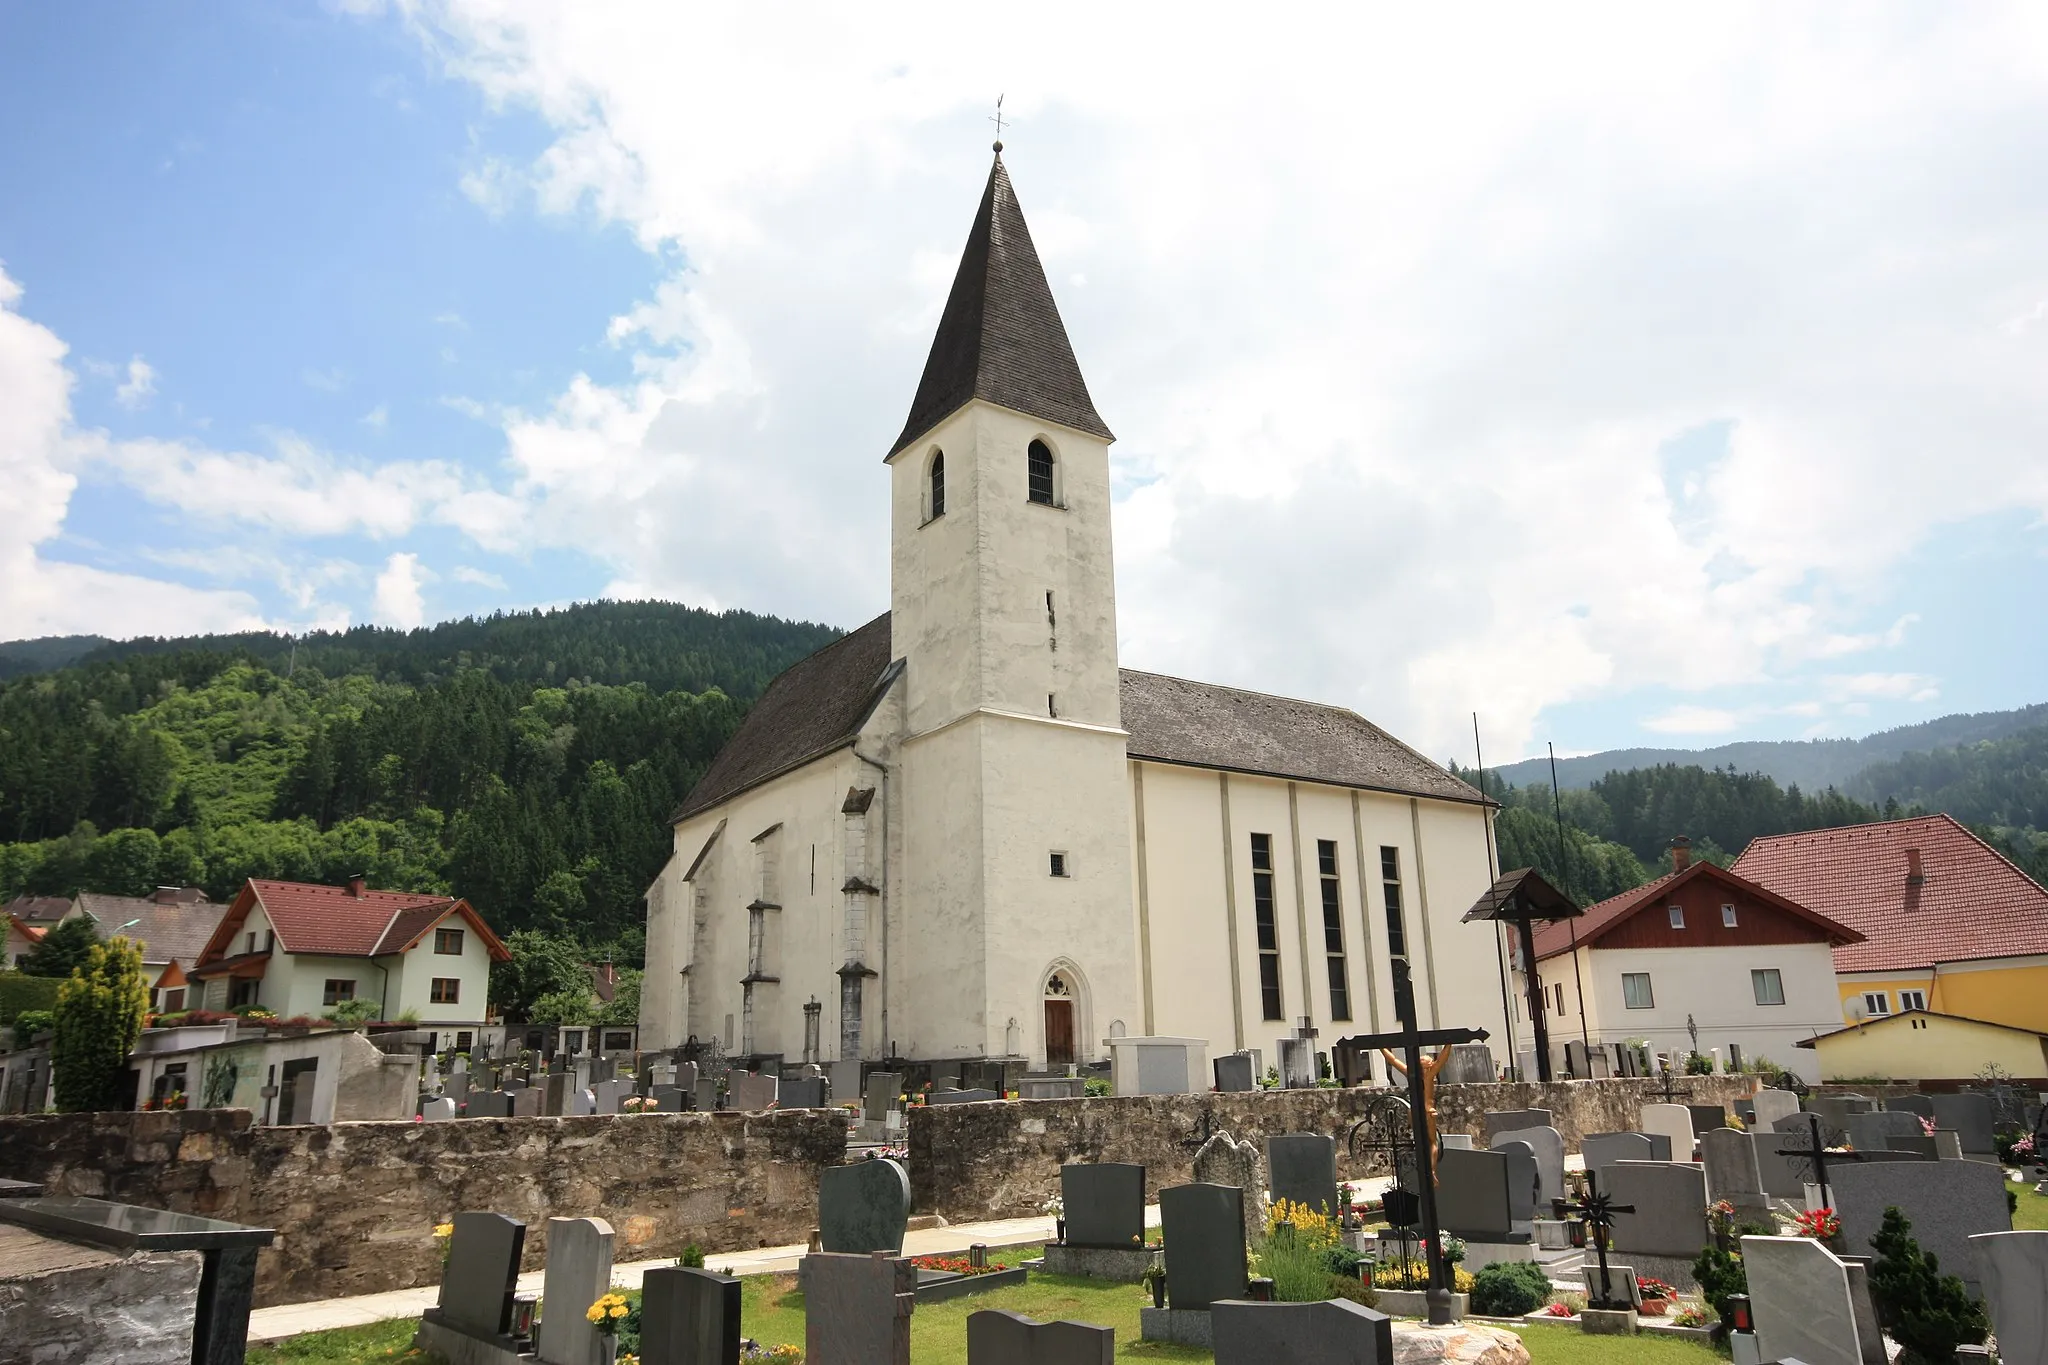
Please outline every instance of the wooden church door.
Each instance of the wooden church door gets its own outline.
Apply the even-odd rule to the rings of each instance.
[[[1048,980],[1045,991],[1044,1016],[1047,1065],[1070,1064],[1076,1060],[1075,1044],[1074,1007],[1067,981],[1062,973],[1054,973]]]

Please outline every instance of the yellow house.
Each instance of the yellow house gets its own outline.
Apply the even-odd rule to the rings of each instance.
[[[1917,1011],[2048,1034],[2048,891],[1948,815],[1939,815],[1755,839],[1733,866],[1738,874],[1857,930],[1864,939],[1833,950],[1843,1020],[1852,1025]]]
[[[1973,1079],[1995,1066],[2024,1087],[2048,1087],[2048,1034],[2003,1024],[1916,1009],[1849,1026],[1796,1044],[1818,1054],[1823,1081],[1875,1079],[1921,1082],[1958,1082]]]

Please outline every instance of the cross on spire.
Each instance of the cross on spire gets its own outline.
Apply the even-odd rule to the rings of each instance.
[[[994,150],[998,153],[1002,152],[1003,146],[1001,139],[1005,121],[1003,114],[1004,95],[1000,94],[996,103],[996,113],[988,120],[996,124],[996,140],[994,144]]]

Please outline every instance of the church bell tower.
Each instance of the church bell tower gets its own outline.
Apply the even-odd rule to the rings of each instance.
[[[996,156],[904,430],[887,458],[892,478],[892,652],[904,662],[904,926],[921,959],[907,970],[894,1030],[910,1056],[1025,1056],[1037,1063],[1090,1060],[1112,1020],[1136,1021],[1137,961],[1131,875],[1129,775],[1120,715],[1107,427],[1093,406],[997,145]]]

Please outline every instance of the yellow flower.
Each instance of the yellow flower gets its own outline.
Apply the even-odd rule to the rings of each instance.
[[[437,1223],[433,1230],[433,1235],[437,1238],[444,1239],[451,1238],[454,1230],[452,1222]]]
[[[629,1311],[626,1305],[621,1304],[613,1307],[610,1311],[610,1316],[616,1319],[626,1317]]]
[[[601,1322],[605,1315],[604,1308],[601,1301],[593,1306],[586,1313],[586,1320],[594,1324]]]

